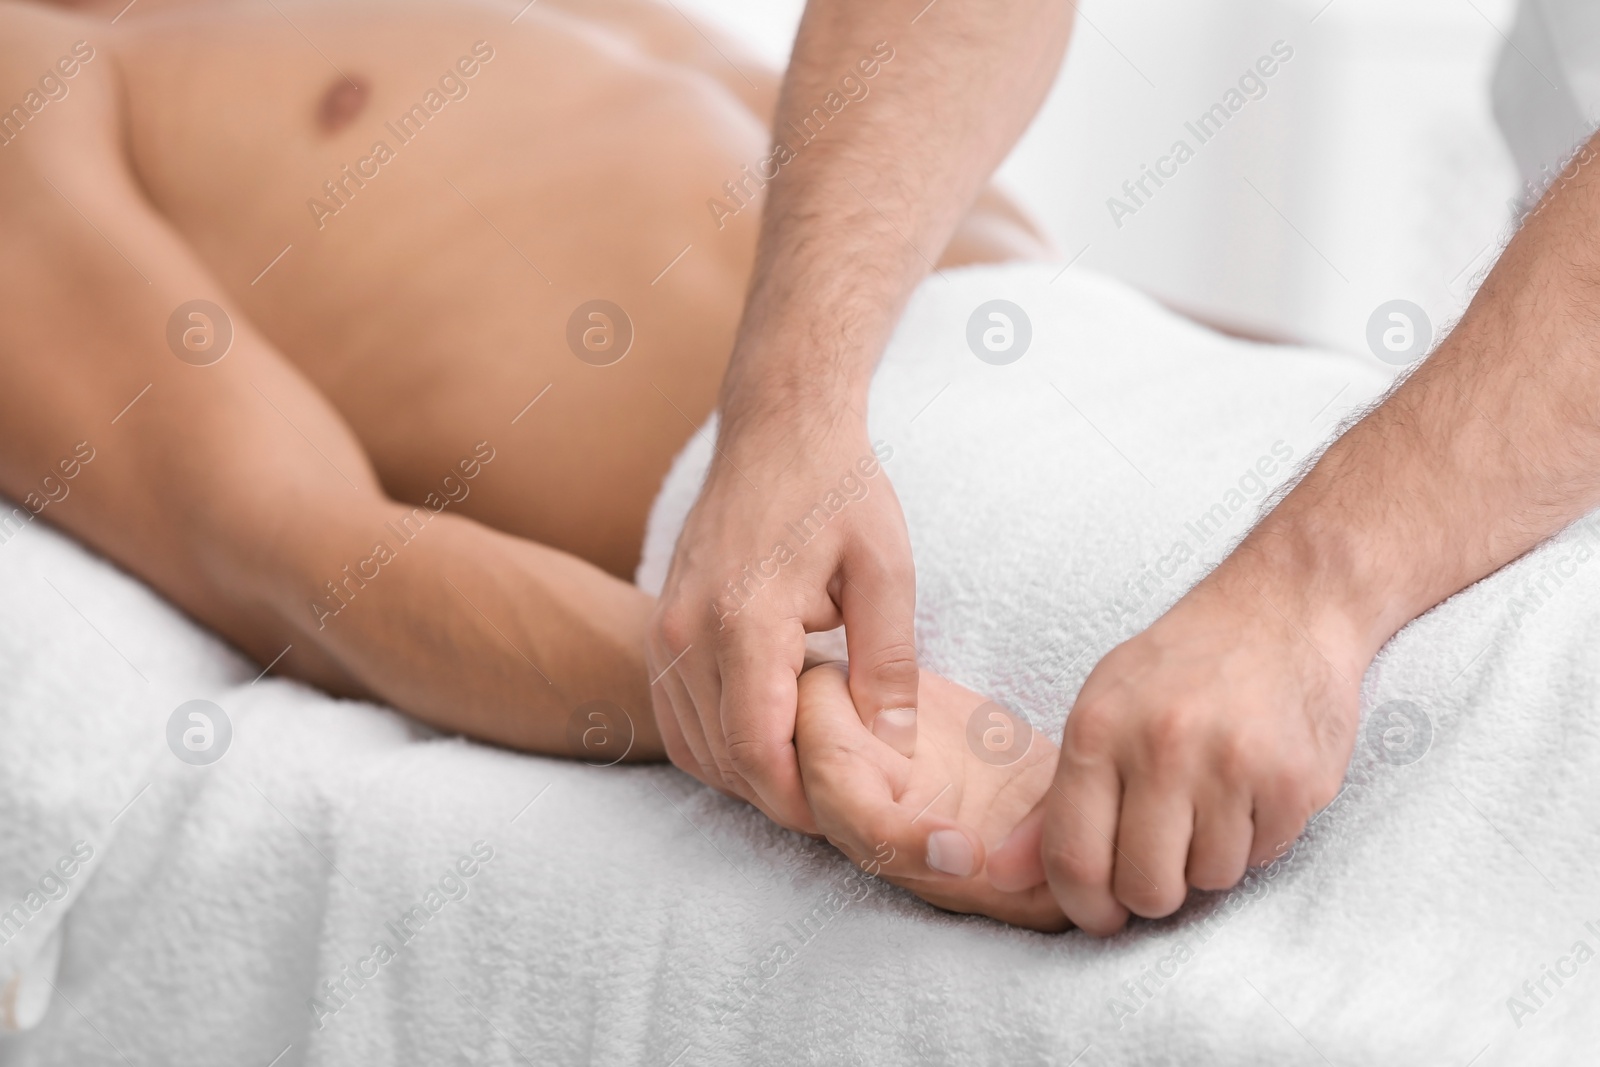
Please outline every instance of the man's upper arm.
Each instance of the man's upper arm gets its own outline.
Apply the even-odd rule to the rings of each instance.
[[[38,9],[0,4],[0,102],[25,99],[47,74],[55,94],[0,149],[0,478],[0,491],[134,570],[187,609],[248,647],[278,638],[262,602],[287,595],[281,580],[316,554],[316,543],[361,525],[385,499],[363,451],[338,414],[249,323],[227,291],[144,198],[123,157],[113,56],[83,23]],[[224,358],[212,364],[169,342],[169,324],[181,306],[196,299],[218,304],[231,324],[232,340]],[[204,341],[205,320],[179,317],[179,331],[198,327],[190,342]],[[68,79],[56,61],[79,56],[76,73]]]

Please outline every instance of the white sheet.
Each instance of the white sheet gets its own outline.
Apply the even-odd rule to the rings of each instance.
[[[1575,1063],[1600,1037],[1600,966],[1573,945],[1600,946],[1596,643],[1600,598],[1592,527],[1582,527],[1405,629],[1366,678],[1365,706],[1383,706],[1390,747],[1364,732],[1347,790],[1274,873],[1110,940],[1038,935],[939,913],[667,768],[595,769],[439,738],[387,710],[337,700],[256,672],[136,582],[37,523],[0,548],[0,910],[21,899],[78,840],[94,849],[65,896],[32,913],[0,962],[55,990],[40,1024],[0,1045],[6,1064],[535,1064],[964,1063],[1024,1064]],[[1051,267],[952,271],[921,290],[875,383],[873,426],[911,525],[919,565],[919,640],[927,665],[1016,706],[1054,730],[1096,656],[1158,614],[1249,521],[1227,492],[1275,446],[1305,457],[1345,408],[1382,382],[1352,358],[1229,342],[1189,326],[1113,283]],[[208,768],[183,764],[166,747],[166,721],[178,704],[198,697],[223,706],[235,732],[227,754]],[[1033,348],[1009,367],[978,362],[964,339],[972,308],[998,296],[1026,307]],[[707,451],[697,438],[679,461],[656,510],[641,583],[655,584]],[[1391,715],[1399,698],[1423,707],[1427,726],[1409,737]],[[417,903],[438,906],[408,939],[390,927]],[[1217,503],[1228,524],[1203,538],[1185,527]],[[59,969],[49,959],[50,930],[62,931]],[[323,982],[344,983],[342,1007]]]

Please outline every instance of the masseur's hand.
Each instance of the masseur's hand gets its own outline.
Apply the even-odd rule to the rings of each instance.
[[[1039,733],[1017,735],[1008,714],[979,695],[929,672],[921,673],[918,737],[910,758],[857,728],[843,664],[825,663],[802,674],[796,740],[806,791],[824,835],[859,866],[948,910],[981,914],[1041,930],[1062,930],[1067,922],[1047,886],[1038,884],[1010,893],[993,886],[984,870],[985,850],[1004,839],[1048,790],[1056,758],[1055,746]],[[969,719],[979,715],[978,743],[969,742]],[[1007,733],[1003,745],[983,744],[996,729]]]
[[[1233,887],[1251,864],[1267,863],[1283,853],[1313,814],[1336,796],[1351,754],[1359,720],[1358,685],[1368,659],[1334,619],[1320,621],[1289,595],[1272,591],[1225,564],[1146,631],[1112,650],[1090,673],[1068,719],[1054,787],[1016,835],[990,856],[991,878],[1011,889],[1047,880],[1056,898],[1074,924],[1101,936],[1122,928],[1130,913],[1153,918],[1170,914],[1184,902],[1189,887],[1214,890]]]
[[[911,637],[913,571],[902,516],[881,471],[865,497],[837,509],[804,545],[788,544],[793,561],[767,564],[789,533],[872,454],[865,434],[867,393],[873,370],[913,289],[932,267],[986,181],[1038,109],[1065,52],[1073,6],[1052,0],[970,0],[933,6],[922,0],[808,0],[774,116],[774,154],[756,165],[765,197],[751,283],[720,396],[720,446],[709,480],[681,536],[648,644],[658,725],[674,762],[709,783],[747,798],[787,827],[811,829],[793,749],[796,679],[803,665],[803,631],[845,623],[851,664],[850,691],[864,721],[911,731],[917,678]],[[856,101],[828,122],[824,137],[805,133],[820,102],[844,98]],[[747,600],[731,618],[713,606],[743,584]]]
[[[725,426],[706,485],[685,524],[650,632],[647,649],[656,717],[673,763],[709,784],[746,799],[782,825],[811,832],[816,829],[802,791],[794,744],[797,678],[804,666],[806,633],[845,625],[851,667],[850,694],[865,724],[907,753],[915,736],[918,677],[913,643],[914,573],[904,519],[890,483],[862,427],[782,425],[762,419],[757,430]]]

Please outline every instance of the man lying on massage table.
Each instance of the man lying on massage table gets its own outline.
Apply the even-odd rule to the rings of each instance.
[[[133,571],[265,665],[333,691],[385,701],[441,728],[532,751],[576,756],[567,726],[576,706],[603,698],[629,711],[637,733],[630,759],[665,758],[651,708],[643,639],[654,601],[631,584],[649,510],[671,461],[714,406],[750,277],[761,210],[744,166],[767,156],[778,81],[727,41],[711,42],[669,7],[636,0],[517,3],[140,3],[110,25],[122,4],[76,13],[0,2],[0,289],[0,489]],[[1044,242],[1002,197],[985,193],[947,244],[943,265],[1048,255]],[[977,763],[957,733],[943,752],[925,730],[924,761],[964,753],[955,769],[991,776],[948,795],[949,811],[983,830],[988,798],[1012,772]],[[837,90],[855,108],[899,59],[892,46],[867,46],[839,71]],[[59,504],[41,483],[82,440],[93,454]],[[930,677],[927,704],[963,716],[982,700]],[[817,800],[837,821],[856,814],[858,797],[819,782]],[[811,687],[849,712],[845,724],[873,746],[832,673]],[[1061,921],[1046,892],[1030,894],[1041,907],[1013,917]],[[599,297],[624,310],[607,320],[576,311]],[[819,753],[837,715],[816,721]],[[1032,800],[1000,812],[1008,830]],[[590,330],[625,330],[632,340],[583,335]]]
[[[331,690],[385,701],[437,726],[532,751],[577,755],[567,727],[574,707],[604,698],[632,713],[635,759],[664,756],[795,828],[817,832],[934,902],[1050,929],[1072,920],[1096,932],[1177,908],[1188,885],[1227,886],[1335,793],[1351,747],[1360,672],[1392,630],[1593,504],[1592,427],[1575,417],[1594,400],[1593,368],[1506,344],[1540,329],[1539,353],[1576,350],[1579,324],[1560,312],[1586,282],[1540,239],[1580,225],[1594,197],[1583,174],[1518,243],[1443,356],[1335,448],[1225,567],[1091,676],[1068,728],[1065,760],[1042,740],[1021,764],[996,769],[967,751],[964,721],[982,697],[915,669],[910,650],[909,554],[893,495],[874,492],[763,600],[764,609],[720,633],[708,605],[741,563],[770,550],[768,520],[865,453],[864,383],[929,249],[945,264],[1045,255],[1041,240],[1002,199],[978,190],[1043,93],[1067,38],[1065,7],[1039,2],[953,6],[813,4],[783,100],[749,60],[662,8],[624,1],[521,4],[141,3],[64,11],[0,2],[0,286],[0,488],[130,569],[259,660]],[[670,460],[719,399],[721,459],[682,541],[663,610],[629,583],[651,502]],[[858,670],[804,666],[803,633],[843,621]],[[905,803],[933,781],[954,783],[922,818]],[[44,480],[71,466],[75,492],[55,504]],[[883,160],[865,149],[892,131],[899,155]],[[775,156],[768,131],[773,114],[792,148]]]

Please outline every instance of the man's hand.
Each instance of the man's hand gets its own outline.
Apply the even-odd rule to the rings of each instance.
[[[657,719],[673,762],[702,781],[752,802],[771,818],[792,829],[815,831],[802,789],[794,745],[796,681],[805,661],[805,634],[845,626],[851,664],[850,693],[864,723],[908,755],[916,734],[917,669],[912,635],[915,592],[912,559],[903,516],[887,476],[863,432],[819,436],[813,447],[796,447],[794,441],[724,439],[704,490],[684,527],[646,647]]]
[[[1341,437],[1218,569],[1145,633],[1114,650],[1092,671],[1067,722],[1056,790],[988,860],[994,883],[1015,889],[1047,878],[1068,916],[1092,933],[1114,932],[1132,913],[1164,916],[1180,905],[1188,885],[1224,889],[1239,879],[1247,862],[1269,860],[1300,832],[1307,817],[1335,796],[1354,745],[1360,679],[1380,648],[1405,623],[1538,544],[1600,502],[1600,366],[1597,362],[1600,234],[1600,138],[1596,138],[1562,174],[1512,242],[1445,343],[1386,400]]]
[[[787,827],[811,828],[792,747],[797,677],[802,667],[804,631],[845,624],[853,670],[851,687],[864,719],[908,736],[914,729],[915,664],[911,625],[914,584],[904,521],[885,476],[873,479],[869,495],[834,511],[820,533],[790,546],[794,561],[767,565],[790,523],[799,523],[870,454],[864,426],[871,375],[912,290],[933,265],[991,174],[1038,108],[1065,51],[1073,8],[1051,0],[982,0],[932,7],[923,0],[809,0],[775,112],[773,156],[761,168],[766,196],[750,290],[722,389],[719,449],[709,479],[680,539],[648,645],[657,718],[673,761],[711,784],[745,797]],[[729,583],[749,585],[751,597],[732,618],[711,606],[729,595]],[[816,135],[816,119],[843,91],[853,102]]]
[[[858,729],[843,664],[827,663],[808,670],[800,679],[796,738],[806,791],[822,831],[833,844],[865,869],[947,910],[981,914],[1040,930],[1063,930],[1066,920],[1046,885],[1036,884],[1011,893],[995,888],[984,872],[985,849],[1003,839],[1049,788],[1056,748],[1043,735],[1029,731],[1019,736],[1009,714],[977,694],[926,671],[920,677],[920,720],[914,755],[909,758]],[[985,747],[984,741],[996,729],[1006,734],[1003,745]],[[975,713],[979,729],[968,729]]]
[[[1204,582],[1148,630],[1111,651],[1090,674],[1067,721],[1055,785],[1029,824],[996,857],[996,883],[1011,887],[1045,876],[1067,916],[1087,931],[1104,936],[1121,928],[1131,913],[1154,919],[1182,906],[1189,888],[1230,889],[1250,865],[1269,862],[1299,835],[1307,820],[1336,795],[1352,750],[1359,720],[1358,686],[1365,663],[1337,626],[1307,624],[1298,605],[1225,570]]]

